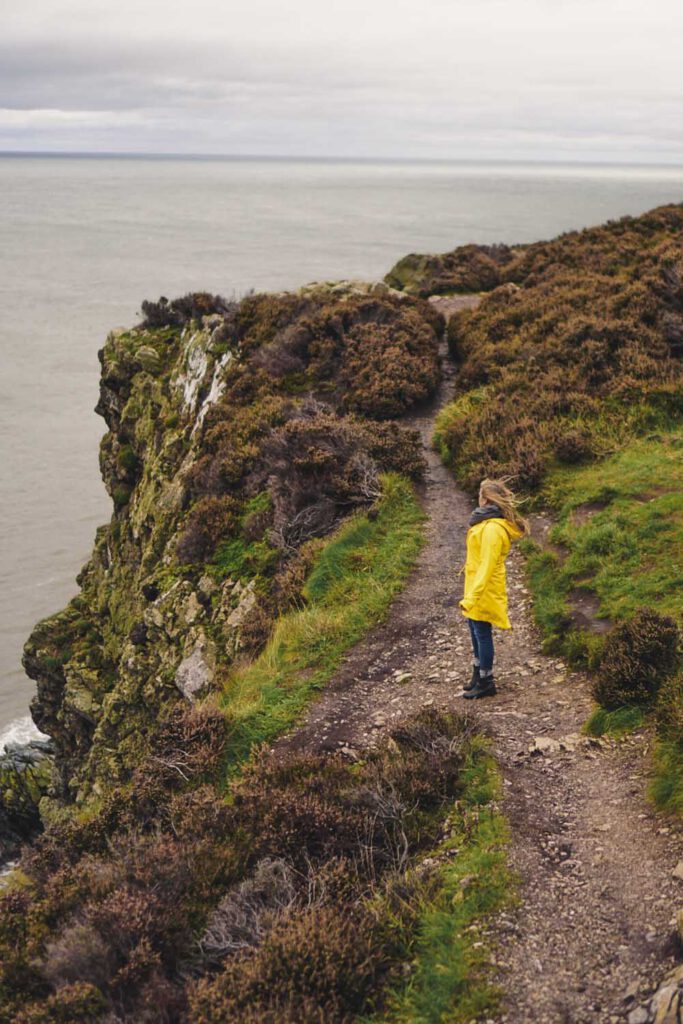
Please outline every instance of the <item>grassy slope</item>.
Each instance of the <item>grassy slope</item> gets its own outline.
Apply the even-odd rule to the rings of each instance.
[[[550,472],[540,493],[542,501],[553,508],[558,518],[549,538],[567,552],[565,557],[527,542],[529,572],[535,599],[535,617],[544,630],[548,647],[580,660],[600,652],[597,640],[567,629],[569,618],[568,596],[574,587],[594,592],[599,600],[598,614],[616,622],[631,617],[640,607],[649,606],[663,614],[680,616],[683,611],[683,429],[679,428],[635,440],[604,460],[583,467],[559,467]]]
[[[424,516],[407,481],[393,473],[383,476],[383,493],[376,518],[371,521],[366,514],[357,514],[326,543],[306,584],[305,595],[309,601],[304,608],[287,613],[278,620],[265,650],[254,662],[232,671],[224,690],[223,705],[231,727],[230,762],[231,774],[255,745],[272,740],[278,734],[291,726],[313,695],[328,681],[347,649],[359,640],[365,631],[382,618],[412,568],[424,539],[423,526]]]

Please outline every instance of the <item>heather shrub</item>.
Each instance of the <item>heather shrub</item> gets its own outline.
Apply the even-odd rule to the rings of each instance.
[[[346,1020],[371,1007],[387,973],[406,953],[398,933],[409,925],[395,880],[384,917],[368,897],[387,880],[397,878],[417,851],[438,839],[443,808],[458,792],[469,731],[455,719],[431,711],[398,726],[388,744],[355,766],[341,758],[287,754],[275,759],[264,752],[248,765],[224,802],[215,784],[229,736],[224,716],[209,702],[192,707],[181,702],[167,711],[129,788],[120,788],[90,821],[48,828],[30,863],[33,888],[3,897],[0,950],[12,949],[3,976],[14,983],[28,1021],[61,1020],[62,1004],[80,1021],[94,1006],[124,1022],[156,1024],[184,1019],[292,1020]]]
[[[554,448],[556,457],[560,462],[568,464],[576,464],[589,460],[594,454],[594,449],[590,439],[586,432],[578,429],[569,428],[560,432],[556,439]]]
[[[95,1024],[102,1019],[107,1006],[102,993],[92,984],[85,982],[76,982],[61,987],[58,991],[46,998],[43,1002],[18,1008],[13,1018],[13,1024]]]
[[[275,921],[294,907],[300,901],[303,883],[307,880],[305,875],[294,870],[291,864],[282,859],[263,858],[256,866],[253,875],[242,882],[224,897],[212,913],[199,944],[200,955],[208,962],[222,962],[229,954],[258,945]]]
[[[386,284],[398,289],[405,289],[408,293],[424,297],[442,293],[488,291],[500,284],[504,271],[513,259],[515,251],[505,245],[478,245],[468,244],[451,252],[436,256],[423,256],[409,255],[400,260],[385,277]]]
[[[211,555],[220,541],[234,531],[237,521],[239,504],[234,497],[223,495],[219,497],[205,496],[193,508],[176,546],[177,557],[182,562],[203,562]]]
[[[358,809],[346,806],[331,793],[322,791],[316,782],[309,780],[302,786],[285,786],[274,791],[261,780],[246,793],[241,793],[241,823],[250,831],[255,844],[254,853],[260,857],[268,856],[289,859],[298,869],[303,869],[310,858],[322,859],[326,857],[352,855],[367,827],[367,817]]]
[[[363,426],[369,455],[386,471],[392,471],[417,481],[423,478],[426,467],[425,459],[422,453],[422,443],[418,432],[393,421],[365,422]]]
[[[211,698],[192,705],[180,699],[170,705],[160,719],[159,727],[150,739],[148,754],[134,770],[132,782],[132,799],[137,802],[133,820],[139,820],[141,807],[155,798],[157,794],[200,782],[214,772],[223,756],[229,735],[225,715]]]
[[[281,548],[294,548],[310,538],[328,533],[344,515],[359,505],[372,503],[380,494],[379,468],[373,458],[363,450],[365,439],[362,425],[316,408],[309,413],[292,419],[271,434],[261,450],[273,505],[273,525],[271,537]]]
[[[593,694],[598,703],[610,710],[628,704],[647,705],[653,701],[664,679],[675,671],[680,659],[680,631],[674,619],[644,608],[629,621],[617,626],[606,640],[603,654],[593,686]]]
[[[679,414],[683,384],[678,347],[678,277],[680,273],[680,250],[673,254],[671,233],[682,231],[683,207],[673,205],[644,216],[564,235],[552,241],[520,247],[502,269],[507,282],[486,295],[477,309],[463,310],[449,320],[448,337],[450,352],[459,365],[456,403],[472,391],[487,390],[487,402],[471,406],[466,417],[453,418],[449,431],[440,431],[440,448],[461,481],[469,488],[484,476],[513,476],[517,486],[535,491],[555,461],[576,464],[613,450],[614,443]]]
[[[335,406],[342,409],[360,411],[373,418],[381,419],[399,415],[432,393],[439,379],[438,338],[444,321],[428,304],[401,300],[389,295],[350,295],[343,298],[311,299],[275,305],[269,329],[258,334],[260,345],[254,352],[253,341],[248,344],[254,366],[287,391],[288,383],[299,391],[307,382],[317,389],[323,387]],[[260,304],[273,308],[273,302],[263,299]]]
[[[292,607],[301,608],[305,602],[304,591],[306,583],[323,543],[322,539],[316,538],[304,543],[282,564],[274,578],[272,596],[273,601],[282,614]]]
[[[198,982],[190,991],[190,1012],[196,1024],[213,1024],[232,1019],[248,1022],[282,1021],[320,1024],[324,1021],[346,1022],[351,1020],[366,1007],[369,994],[388,967],[381,947],[377,942],[373,922],[368,916],[347,908],[316,907],[292,920],[278,925],[254,953],[231,960],[217,979]]]
[[[220,296],[215,296],[205,292],[189,293],[182,297],[169,301],[164,295],[156,302],[146,300],[142,302],[141,307],[144,318],[140,326],[148,329],[152,329],[170,326],[181,326],[193,319],[200,319],[204,316],[216,313],[224,315],[234,310],[235,303],[229,303]]]
[[[76,921],[47,943],[42,968],[42,972],[47,981],[56,989],[66,984],[85,981],[97,988],[104,988],[108,983],[117,966],[114,953],[109,942],[104,939],[96,928],[81,921]]]
[[[339,380],[344,388],[343,407],[374,419],[383,419],[399,416],[412,406],[426,399],[434,392],[440,377],[438,361],[438,342],[433,330],[414,310],[409,314],[405,312],[398,323],[355,324],[346,336],[346,347]]]

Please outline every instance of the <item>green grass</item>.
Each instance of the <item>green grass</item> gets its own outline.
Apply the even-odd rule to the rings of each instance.
[[[246,503],[239,518],[239,531],[237,536],[219,544],[212,563],[207,566],[208,571],[219,581],[229,577],[245,582],[254,578],[273,576],[281,554],[265,540],[247,540],[244,535],[245,527],[252,518],[268,511],[273,506],[269,493],[265,491],[259,493]]]
[[[246,544],[242,538],[238,537],[222,542],[217,551],[213,563],[207,568],[218,581],[229,577],[236,580],[247,581],[257,577],[271,576],[278,562],[278,552],[265,541],[254,541]]]
[[[627,706],[611,711],[601,707],[596,708],[584,726],[584,730],[588,735],[597,737],[608,735],[619,738],[635,730],[643,725],[645,721],[645,715],[642,708],[633,706]]]
[[[650,607],[663,614],[679,617],[683,614],[683,432],[682,428],[633,441],[624,449],[599,462],[585,466],[558,468],[551,472],[541,493],[543,501],[557,510],[557,521],[549,537],[566,555],[543,549],[528,539],[522,542],[534,604],[534,615],[543,632],[545,650],[564,654],[572,664],[593,668],[601,656],[602,638],[572,626],[569,598],[571,590],[578,586],[594,593],[599,601],[598,614],[616,622],[628,619],[641,607]],[[581,505],[603,505],[586,518],[581,518]]]
[[[500,995],[488,980],[490,955],[480,927],[490,915],[512,902],[514,890],[506,855],[508,836],[506,824],[495,803],[500,794],[500,775],[483,739],[475,736],[463,775],[464,793],[455,808],[450,835],[432,855],[438,857],[454,850],[458,853],[441,868],[438,885],[424,904],[417,929],[408,942],[411,953],[411,969],[405,983],[387,995],[385,1008],[365,1023],[373,1024],[462,1024],[495,1012]]]
[[[543,497],[558,510],[558,522],[550,538],[566,546],[569,553],[559,572],[559,585],[566,593],[574,585],[588,585],[600,599],[600,613],[616,621],[628,618],[641,606],[653,607],[662,614],[680,616],[683,612],[683,429],[678,429],[634,441],[621,451],[600,462],[583,467],[558,469],[551,473],[543,490]],[[576,510],[585,503],[606,503],[606,507],[597,511],[584,523],[576,522]]]
[[[658,740],[655,750],[654,761],[654,772],[649,789],[649,796],[659,809],[680,817],[683,816],[683,745],[679,740],[671,739]]]
[[[294,724],[314,693],[329,680],[345,653],[374,624],[381,620],[413,567],[424,540],[424,516],[409,482],[395,473],[382,476],[383,493],[374,519],[359,513],[341,527],[322,549],[304,590],[308,603],[303,609],[290,611],[278,620],[265,650],[253,663],[233,669],[225,686],[222,701],[231,729],[229,772],[232,776],[256,745],[269,741]]]

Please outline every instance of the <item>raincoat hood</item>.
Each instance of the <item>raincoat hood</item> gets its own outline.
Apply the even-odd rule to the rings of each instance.
[[[494,519],[502,525],[507,532],[511,541],[517,540],[523,535],[523,531],[513,523],[505,518],[500,507],[490,502],[489,504],[475,508],[470,517],[469,522],[469,529],[488,519]]]
[[[504,518],[501,518],[496,520],[506,530],[511,541],[515,541],[519,539],[523,536],[523,530],[512,522]]]

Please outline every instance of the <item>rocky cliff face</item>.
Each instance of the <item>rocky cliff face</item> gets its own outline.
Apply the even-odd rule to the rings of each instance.
[[[60,817],[71,804],[91,800],[128,777],[146,747],[164,708],[220,684],[221,673],[242,646],[259,645],[297,572],[291,570],[302,542],[328,531],[354,507],[372,500],[377,471],[391,467],[419,476],[420,462],[415,439],[385,417],[395,416],[430,394],[438,380],[437,334],[442,325],[426,303],[390,293],[384,286],[319,287],[281,296],[251,296],[237,304],[198,295],[176,303],[146,304],[147,320],[140,328],[112,331],[99,355],[103,372],[97,409],[108,425],[100,450],[101,473],[115,508],[110,523],[98,529],[92,556],[77,578],[81,592],[64,609],[36,626],[25,646],[24,666],[39,688],[31,708],[35,722],[54,742],[54,775],[40,805],[44,822]]]

